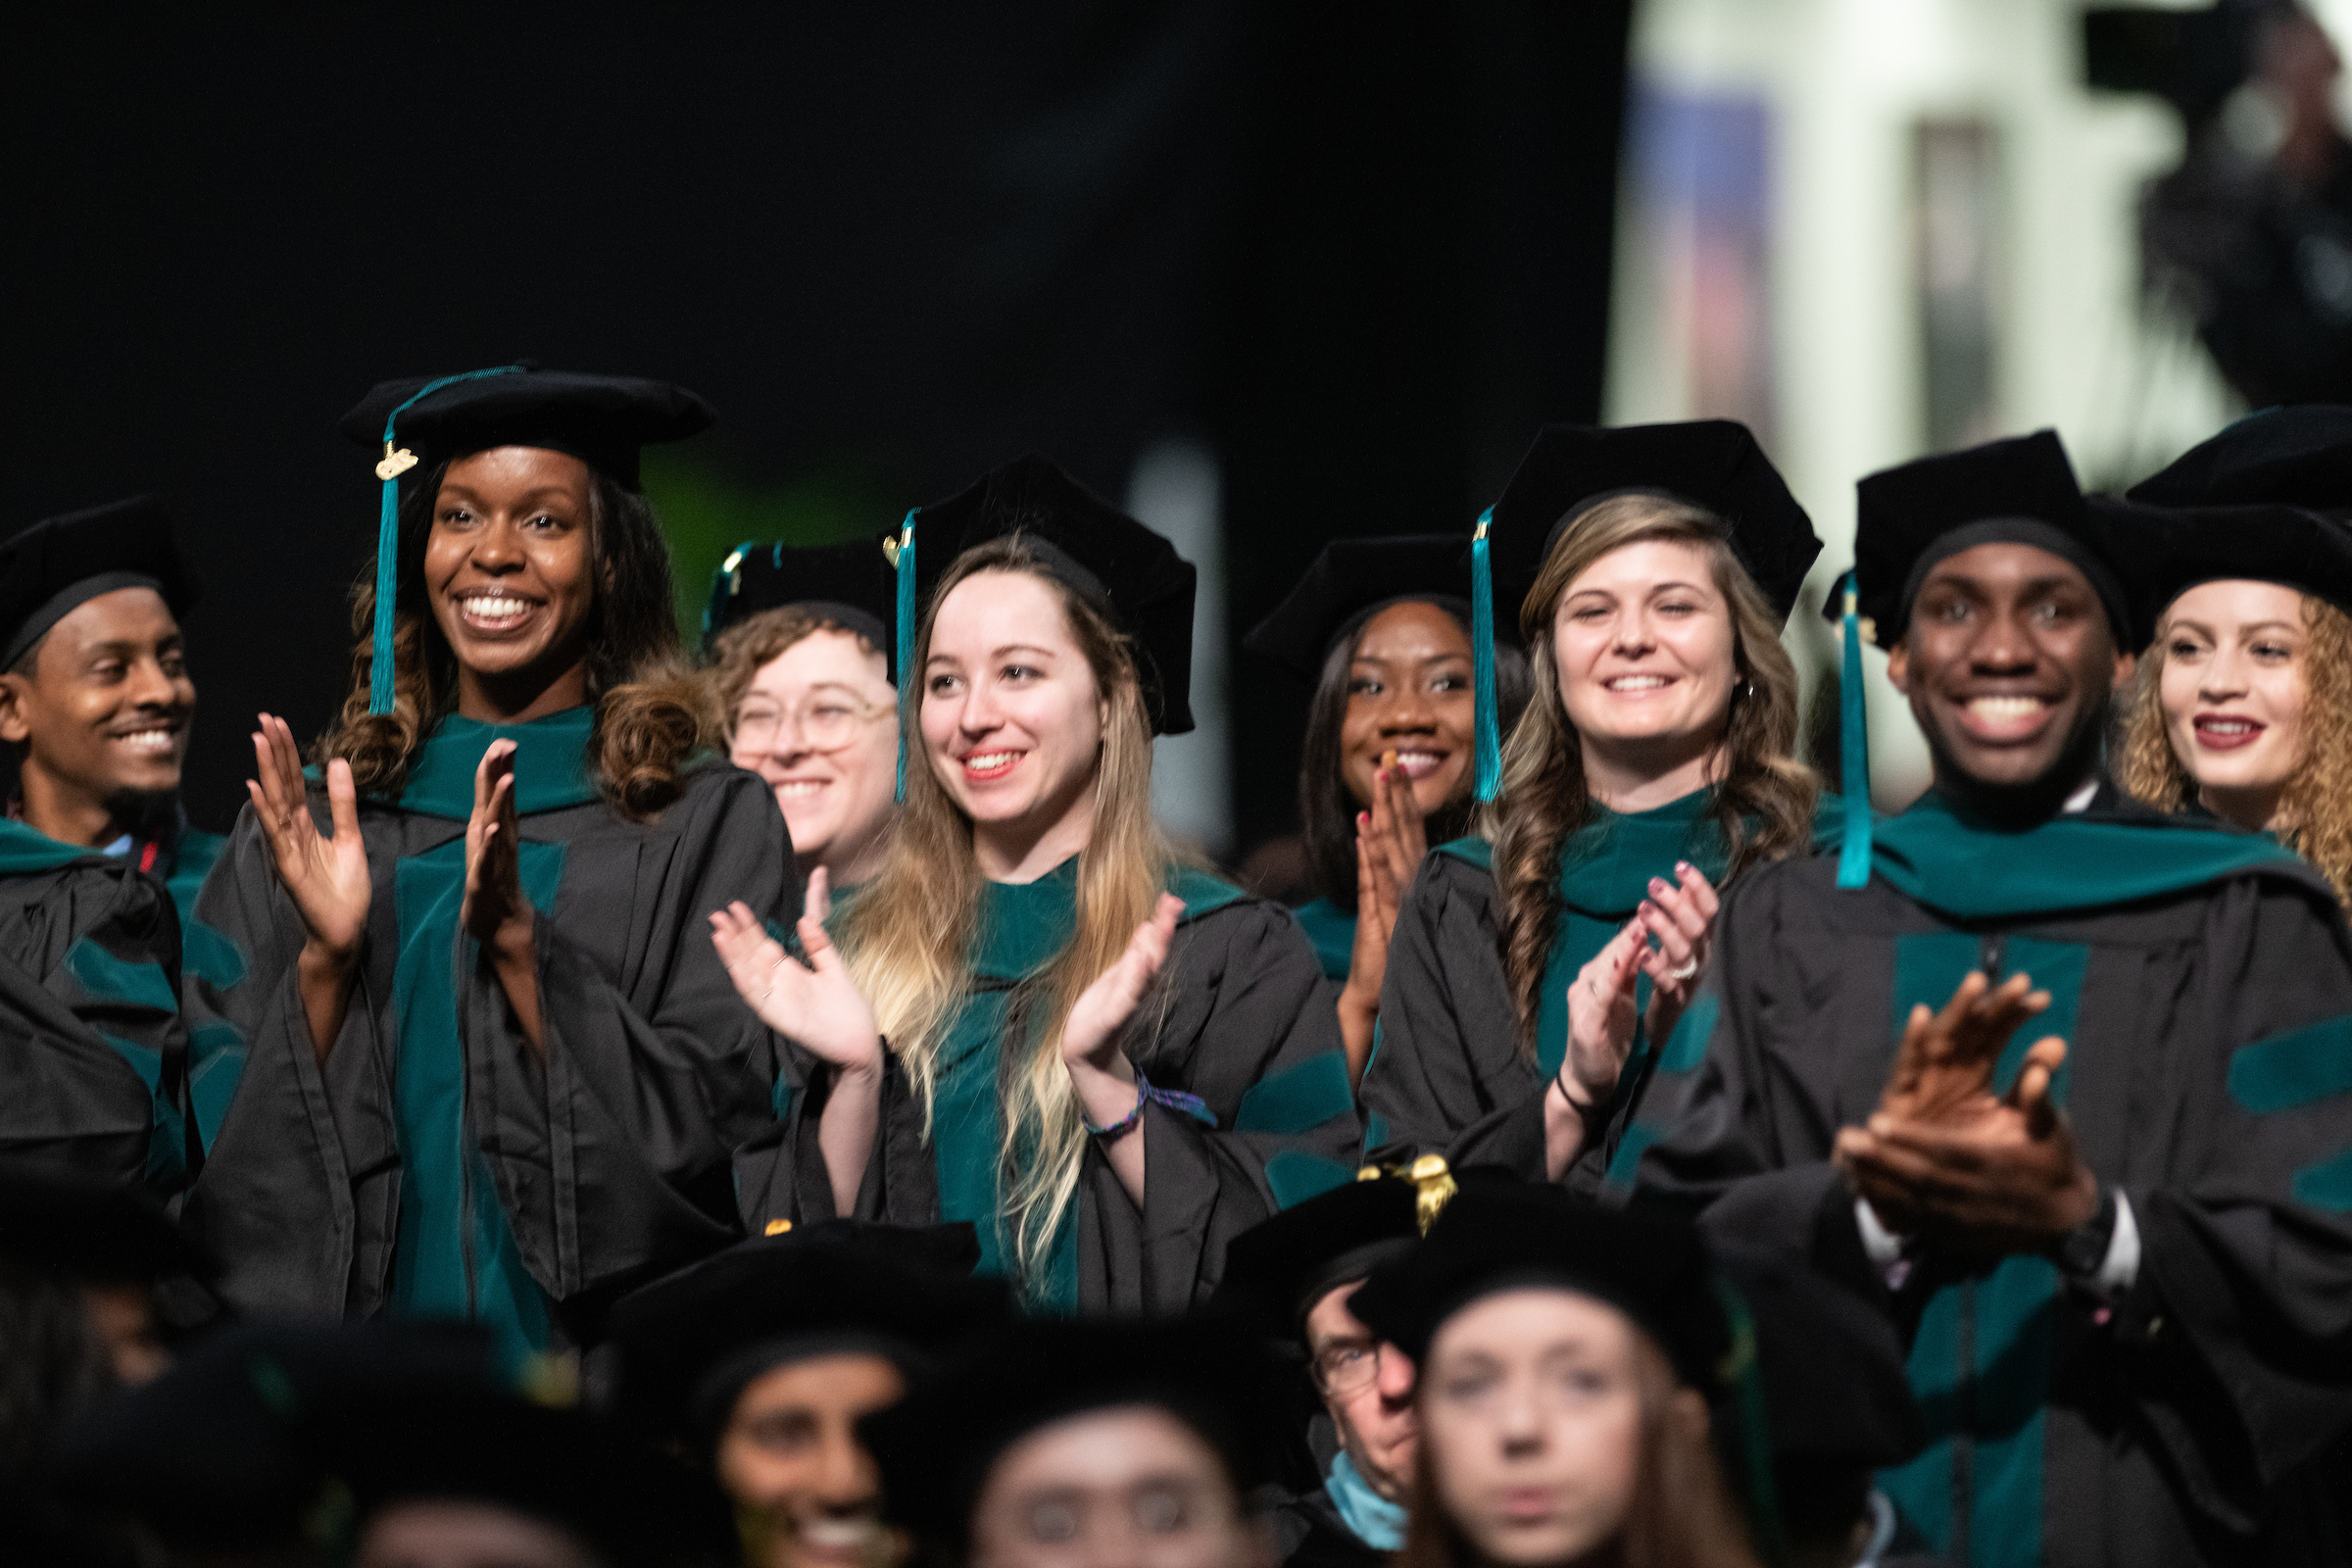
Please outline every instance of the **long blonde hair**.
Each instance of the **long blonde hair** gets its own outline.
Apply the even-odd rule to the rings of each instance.
[[[2296,664],[2305,685],[2304,758],[2282,791],[2278,808],[2278,838],[2328,878],[2341,901],[2352,902],[2352,618],[2328,602],[2307,594],[2301,597],[2304,623],[2309,636]],[[2173,749],[2160,698],[2169,626],[2164,626],[2138,662],[2128,700],[2114,765],[2117,782],[2128,793],[2161,810],[2179,812],[2196,801],[2196,784]]]
[[[945,1034],[970,993],[970,951],[977,936],[983,880],[974,849],[972,825],[931,767],[920,730],[919,700],[938,610],[956,586],[983,572],[1023,572],[1047,584],[1058,601],[1106,705],[1091,835],[1078,857],[1075,929],[1069,943],[1036,974],[1017,985],[1005,1013],[1007,1038],[999,1043],[1004,1139],[999,1164],[1000,1213],[1022,1278],[1036,1278],[1073,1202],[1088,1145],[1080,1111],[1059,1049],[1068,1016],[1080,993],[1123,955],[1137,927],[1152,915],[1175,858],[1150,811],[1152,735],[1128,639],[1052,574],[1026,536],[1017,533],[985,542],[957,558],[933,592],[905,680],[917,682],[902,743],[907,748],[906,797],[883,868],[846,912],[839,942],[849,969],[924,1104],[927,1136]]]
[[[1635,543],[1663,541],[1695,545],[1708,557],[1715,586],[1727,602],[1734,634],[1735,692],[1725,736],[1723,773],[1716,783],[1713,816],[1729,847],[1731,875],[1756,862],[1800,854],[1808,848],[1820,787],[1813,771],[1793,757],[1799,714],[1797,679],[1792,662],[1780,642],[1778,616],[1731,549],[1727,524],[1708,511],[1662,496],[1636,493],[1603,499],[1573,518],[1550,550],[1520,612],[1535,691],[1503,746],[1501,791],[1481,815],[1479,830],[1494,842],[1494,874],[1502,902],[1498,936],[1520,1021],[1522,1051],[1532,1061],[1544,969],[1564,904],[1558,889],[1560,848],[1592,817],[1580,743],[1560,698],[1552,632],[1555,610],[1573,581],[1601,558]]]

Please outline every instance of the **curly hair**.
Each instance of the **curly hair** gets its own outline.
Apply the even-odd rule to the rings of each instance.
[[[2342,901],[2352,904],[2352,616],[2323,600],[2303,594],[2301,604],[2308,638],[2295,662],[2305,688],[2304,754],[2280,796],[2273,828],[2279,840],[2325,875]],[[2178,813],[2196,802],[2196,784],[2172,746],[2160,697],[2169,627],[2163,627],[2139,662],[2126,705],[2114,763],[2116,781],[2127,793],[2159,809]]]
[[[588,696],[596,711],[587,753],[604,795],[624,815],[641,819],[657,813],[682,794],[681,771],[720,731],[709,695],[681,653],[673,614],[671,560],[648,499],[591,468],[590,543],[598,586],[586,628]],[[361,794],[397,798],[421,745],[457,706],[457,662],[431,612],[423,579],[423,558],[447,463],[443,462],[408,492],[400,508],[397,539],[399,590],[393,617],[394,708],[387,715],[369,713],[375,604],[372,564],[353,589],[354,676],[336,722],[315,745],[312,760],[346,760]]]
[[[1564,903],[1558,887],[1561,847],[1592,818],[1580,743],[1560,697],[1552,641],[1552,616],[1572,582],[1604,557],[1634,544],[1662,540],[1697,546],[1708,558],[1715,585],[1730,609],[1737,688],[1726,719],[1721,775],[1715,780],[1712,817],[1730,851],[1730,873],[1807,851],[1819,793],[1817,776],[1793,756],[1800,712],[1795,669],[1779,637],[1779,617],[1731,549],[1729,525],[1706,510],[1659,496],[1636,493],[1605,498],[1574,517],[1551,548],[1520,613],[1535,688],[1525,713],[1504,742],[1499,797],[1480,814],[1481,828],[1494,842],[1494,877],[1502,903],[1498,936],[1520,1021],[1522,1051],[1532,1059],[1544,971]]]
[[[1431,595],[1419,600],[1392,601],[1364,610],[1343,627],[1327,656],[1309,705],[1298,790],[1301,831],[1317,890],[1337,906],[1351,913],[1356,908],[1357,871],[1355,855],[1357,803],[1349,793],[1344,773],[1344,740],[1352,663],[1365,631],[1378,612],[1396,603],[1426,602],[1446,612],[1470,635],[1469,604],[1447,596]],[[1526,705],[1530,687],[1528,661],[1521,649],[1499,642],[1494,650],[1498,718],[1507,731]],[[1451,797],[1426,818],[1426,841],[1433,847],[1466,835],[1476,810],[1474,770],[1466,769]]]

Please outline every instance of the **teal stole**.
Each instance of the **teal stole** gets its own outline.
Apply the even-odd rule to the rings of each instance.
[[[1350,971],[1358,916],[1342,908],[1330,899],[1320,898],[1292,911],[1305,932],[1327,978],[1345,982]]]
[[[1041,974],[1075,936],[1078,859],[1075,856],[1027,885],[984,881],[969,956],[970,988],[942,1038],[933,1089],[931,1135],[942,1221],[971,1221],[981,1242],[980,1274],[1010,1278],[1016,1273],[1000,1186],[1004,1170],[1026,1159],[1028,1151],[1006,1151],[1000,1077],[1014,987]],[[1077,1227],[1066,1210],[1037,1267],[1020,1283],[1031,1309],[1059,1316],[1074,1316],[1079,1306]],[[1168,888],[1186,901],[1188,919],[1244,896],[1236,888],[1181,866],[1170,873]],[[1024,1026],[1035,1030],[1043,1021],[1033,1017]]]
[[[462,831],[455,839],[396,863],[394,891],[398,944],[392,1002],[397,1051],[393,1126],[403,1167],[391,1298],[392,1310],[409,1315],[462,1317],[485,1324],[508,1352],[544,1349],[551,1336],[551,1303],[526,1268],[492,1177],[468,1127],[466,1058],[458,1012],[457,975],[479,962],[478,946],[469,938],[457,956],[466,875],[466,842]],[[403,810],[465,824],[472,813],[475,771],[488,746],[502,738],[515,741],[514,790],[518,817],[576,807],[598,799],[585,762],[594,710],[582,706],[520,725],[491,725],[454,716],[444,721],[419,749],[397,806]],[[540,919],[550,918],[563,872],[565,845],[523,838],[517,844],[521,887]]]
[[[225,848],[226,837],[186,828],[172,845],[172,862],[165,883],[178,913],[182,938],[182,972],[185,979],[206,982],[219,994],[242,982],[248,972],[245,956],[230,937],[198,919],[194,911],[204,881]],[[217,1015],[203,1021],[190,1018],[188,1096],[202,1148],[210,1152],[241,1076],[248,1049],[240,1031]]]

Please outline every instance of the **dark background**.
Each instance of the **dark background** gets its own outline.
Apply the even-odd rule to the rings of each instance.
[[[261,21],[160,10],[17,20],[0,77],[7,222],[0,528],[146,488],[171,498],[209,588],[187,624],[203,702],[186,796],[199,825],[223,828],[241,800],[250,714],[264,705],[315,734],[348,680],[348,586],[373,541],[373,458],[338,441],[333,422],[374,380],[512,361],[668,377],[710,397],[722,425],[681,449],[648,454],[647,483],[673,533],[687,612],[726,545],[752,535],[812,539],[874,531],[1024,449],[1048,452],[1115,500],[1141,448],[1170,434],[1206,441],[1223,465],[1229,627],[1237,641],[1332,535],[1466,527],[1542,420],[1598,416],[1629,0],[1323,6],[1227,0],[1127,7],[1020,3],[306,12]],[[1243,846],[1288,827],[1304,692],[1237,656],[1231,664],[1236,812]]]

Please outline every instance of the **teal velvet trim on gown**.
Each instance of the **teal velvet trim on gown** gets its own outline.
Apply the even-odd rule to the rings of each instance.
[[[1292,911],[1305,932],[1327,978],[1345,981],[1350,970],[1357,916],[1341,908],[1329,899],[1318,899]]]

